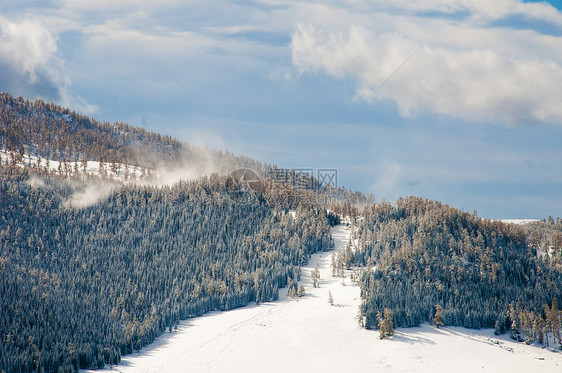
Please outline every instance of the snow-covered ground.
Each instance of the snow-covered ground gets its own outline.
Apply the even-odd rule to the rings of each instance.
[[[417,328],[399,329],[393,337],[379,341],[378,331],[369,331],[359,327],[355,318],[360,300],[358,287],[347,278],[344,286],[339,278],[332,278],[331,253],[315,254],[307,267],[303,269],[302,280],[308,295],[297,300],[287,300],[286,289],[280,290],[280,301],[251,306],[225,312],[216,312],[182,322],[176,332],[162,334],[155,342],[138,353],[123,357],[121,364],[110,369],[115,372],[340,372],[363,371],[402,372],[407,371],[430,372],[473,372],[477,371],[500,372],[562,372],[562,354],[512,341],[506,336],[495,337],[491,330],[474,331],[456,327],[438,328],[428,325]],[[350,229],[339,225],[331,230],[338,249],[343,249],[349,241]],[[309,273],[317,262],[321,273],[320,288],[313,288]],[[328,303],[328,291],[333,294],[334,306]]]
[[[80,162],[77,162],[78,170],[78,174],[85,174],[96,176],[103,174],[109,178],[118,181],[130,181],[142,179],[142,173],[139,167],[117,163],[116,168],[112,170],[110,163],[104,163],[100,174],[100,162],[89,160],[85,165]],[[27,166],[38,166],[42,169],[54,172],[59,172],[59,165],[63,173],[65,173],[64,166],[65,168],[64,162],[47,159],[25,153],[22,162],[18,163],[18,166],[22,167]],[[11,158],[8,152],[0,149],[0,157],[2,162],[4,163]],[[71,175],[75,173],[75,162],[69,162],[68,166],[68,170]]]

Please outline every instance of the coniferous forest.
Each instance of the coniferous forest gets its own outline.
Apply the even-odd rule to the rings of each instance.
[[[58,178],[47,178],[44,186],[35,188],[28,184],[28,172],[13,168],[3,168],[0,189],[0,227],[1,269],[0,283],[2,347],[1,368],[7,372],[29,372],[41,368],[48,372],[73,371],[79,368],[99,368],[109,363],[117,363],[120,357],[149,343],[162,332],[176,327],[179,320],[200,315],[211,310],[227,310],[245,305],[252,301],[261,302],[278,299],[278,289],[299,278],[299,266],[306,263],[311,253],[330,248],[329,224],[326,212],[312,208],[298,208],[295,218],[256,199],[253,204],[239,205],[230,200],[224,190],[224,182],[220,177],[203,178],[197,182],[181,182],[169,187],[124,187],[96,205],[82,209],[68,208],[65,202],[72,190]]]
[[[100,160],[107,163],[114,162],[140,166],[151,166],[158,160],[168,163],[178,162],[183,154],[185,145],[168,136],[164,136],[122,123],[102,123],[65,108],[39,100],[32,102],[19,97],[15,98],[7,93],[0,93],[0,137],[3,147],[9,151],[18,151],[23,147],[27,152],[55,161],[75,161],[83,159]],[[142,155],[149,151],[155,156],[148,158]]]
[[[332,247],[329,229],[336,217],[309,203],[299,204],[298,194],[307,193],[287,185],[271,185],[246,203],[233,200],[227,188],[226,177],[213,173],[193,181],[185,181],[163,186],[121,181],[81,171],[81,167],[65,167],[55,171],[40,166],[40,157],[67,165],[93,161],[154,169],[160,166],[180,166],[199,161],[201,152],[185,143],[121,123],[102,123],[41,100],[32,102],[4,94],[0,95],[0,148],[5,156],[0,162],[0,326],[1,333],[0,370],[7,372],[56,372],[101,367],[119,362],[121,355],[132,352],[151,342],[164,331],[176,329],[178,321],[214,310],[227,310],[255,302],[277,300],[279,288],[298,283],[301,267],[312,253]],[[89,185],[111,187],[111,192],[80,209],[69,203]],[[259,163],[226,153],[216,152],[204,156],[226,168],[249,165],[259,168]],[[294,215],[286,213],[289,208],[298,210]],[[104,184],[97,183],[100,177],[105,179]]]
[[[411,197],[397,201],[396,205],[380,203],[366,210],[357,223],[357,236],[359,247],[355,252],[342,252],[340,260],[351,266],[363,266],[359,278],[363,303],[360,311],[366,328],[376,328],[386,307],[393,312],[393,322],[396,327],[417,326],[424,322],[434,323],[439,309],[438,319],[442,324],[472,328],[495,328],[498,335],[512,328],[512,336],[517,339],[533,339],[543,344],[546,332],[552,332],[560,345],[560,314],[556,305],[562,301],[562,273],[558,264],[560,253],[556,252],[551,256],[538,255],[538,249],[529,244],[527,234],[518,226],[479,218],[438,202]]]
[[[412,197],[376,204],[362,194],[341,188],[313,190],[298,187],[312,181],[250,159],[220,152],[204,153],[188,144],[121,123],[101,123],[55,105],[0,94],[0,218],[0,372],[73,372],[83,368],[101,368],[148,344],[165,331],[173,331],[180,321],[213,310],[228,310],[255,302],[275,301],[282,286],[297,295],[306,293],[299,284],[301,269],[313,253],[333,248],[329,227],[346,220],[353,226],[353,243],[334,257],[334,273],[354,268],[354,280],[360,284],[362,301],[358,319],[363,326],[380,330],[381,339],[392,335],[394,327],[406,327],[429,323],[477,328],[492,327],[499,333],[509,332],[514,339],[551,345],[561,345],[562,261],[562,224],[553,218],[521,227],[480,218],[435,201]],[[209,172],[190,181],[163,183],[139,182],[86,172],[88,161],[110,164],[117,169],[123,165],[151,170],[168,165],[185,166],[204,158],[218,164],[223,171],[245,166],[292,178],[290,184],[269,180],[242,202],[231,195],[227,174]],[[102,179],[108,193],[78,207],[71,202],[90,186],[99,187]],[[58,171],[42,166],[41,159],[61,162]]]

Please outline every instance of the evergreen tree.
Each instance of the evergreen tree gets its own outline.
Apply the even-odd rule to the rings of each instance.
[[[379,335],[380,339],[384,339],[388,336],[394,335],[394,325],[393,321],[394,315],[392,310],[385,308],[383,312],[378,312],[377,315],[379,331]]]
[[[395,335],[394,334],[394,325],[393,320],[394,316],[393,311],[385,307],[384,312],[384,325],[385,333],[389,336]]]
[[[443,310],[441,306],[440,305],[436,305],[435,308],[435,315],[433,321],[437,328],[444,326],[443,325],[442,319],[443,317]]]
[[[319,287],[320,273],[318,266],[318,263],[316,263],[314,269],[311,273],[312,281],[313,279],[313,287]]]
[[[379,337],[381,340],[385,338],[387,336],[386,331],[386,326],[384,320],[384,318],[382,312],[378,312],[377,314],[379,333]]]

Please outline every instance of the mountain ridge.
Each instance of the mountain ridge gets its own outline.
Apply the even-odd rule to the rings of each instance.
[[[473,328],[496,326],[498,333],[510,331],[515,339],[559,344],[562,295],[562,257],[557,222],[531,223],[533,230],[477,217],[436,201],[415,197],[400,199],[394,204],[369,200],[365,195],[342,188],[301,188],[303,180],[266,178],[257,190],[241,183],[233,194],[230,170],[248,166],[257,171],[277,170],[272,166],[224,152],[202,153],[190,145],[127,125],[104,124],[43,101],[31,102],[4,94],[0,95],[0,150],[8,156],[0,161],[0,275],[1,327],[4,347],[0,353],[0,368],[8,372],[70,372],[85,368],[101,368],[146,345],[166,330],[173,330],[178,321],[214,310],[226,310],[257,302],[274,300],[280,287],[288,286],[292,294],[299,294],[300,269],[314,253],[331,249],[333,242],[328,229],[344,220],[354,226],[354,248],[346,248],[334,256],[334,273],[355,269],[354,281],[360,283],[362,302],[359,321],[367,328],[416,325],[437,320],[436,306],[442,307],[439,321],[446,325],[462,325]],[[166,167],[184,171],[198,161],[202,168],[190,179],[185,172],[172,180],[122,180],[112,166],[125,165],[158,171]],[[99,191],[107,181],[110,187],[91,203],[72,203],[78,192]],[[39,156],[58,162],[57,170],[40,167]],[[146,142],[146,153],[136,153],[133,137]],[[98,166],[98,171],[79,168],[84,160]],[[206,167],[211,160],[219,167]]]

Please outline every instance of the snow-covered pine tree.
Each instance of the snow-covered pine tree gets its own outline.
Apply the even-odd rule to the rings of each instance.
[[[442,317],[443,316],[442,314],[443,310],[441,306],[440,305],[436,305],[435,307],[436,309],[435,313],[434,320],[433,320],[436,326],[436,327],[440,328],[439,327],[443,326]]]
[[[311,275],[313,282],[313,287],[319,287],[320,272],[318,267],[318,263],[316,263],[315,266],[314,270],[312,271]]]

